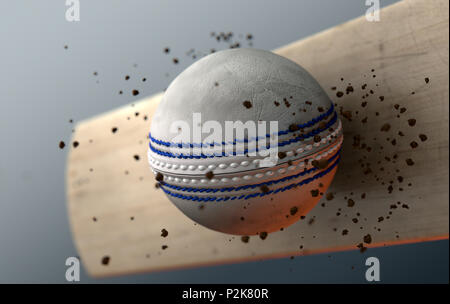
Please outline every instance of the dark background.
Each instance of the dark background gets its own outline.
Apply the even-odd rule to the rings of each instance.
[[[187,53],[192,47],[198,52],[208,53],[211,48],[218,50],[228,48],[228,43],[218,43],[209,32],[234,32],[234,41],[241,41],[242,46],[247,47],[246,34],[253,34],[253,47],[270,50],[315,33],[364,14],[367,8],[364,0],[205,1],[193,1],[81,0],[81,21],[69,23],[65,19],[65,1],[57,0],[38,1],[4,0],[0,2],[0,283],[15,282],[65,282],[65,258],[77,255],[70,234],[65,200],[64,175],[67,149],[59,150],[59,140],[70,141],[72,125],[69,120],[78,121],[163,90],[175,76],[194,61]],[[81,282],[215,283],[365,283],[365,259],[370,256],[379,257],[381,264],[381,279],[383,283],[402,282],[449,282],[449,241],[426,243],[368,250],[364,255],[355,251],[241,264],[210,267],[97,280],[87,277],[83,270]],[[142,93],[134,98],[130,92],[136,88]],[[381,6],[392,4],[394,0],[381,0]],[[179,65],[172,64],[172,57],[180,58]],[[170,55],[163,54],[164,47],[170,47]],[[129,82],[124,80],[125,75],[131,75]],[[145,84],[139,80],[143,77],[147,78]]]

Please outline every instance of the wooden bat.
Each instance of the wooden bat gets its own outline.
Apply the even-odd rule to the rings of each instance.
[[[335,197],[330,201],[325,196],[307,217],[282,231],[271,234],[264,240],[252,236],[247,244],[238,237],[216,232],[195,224],[172,205],[162,192],[154,188],[154,178],[147,164],[148,133],[152,115],[162,95],[156,95],[79,123],[72,138],[81,144],[69,152],[67,170],[67,202],[72,234],[81,259],[89,274],[96,277],[256,260],[354,249],[425,241],[447,239],[449,234],[449,176],[448,172],[449,96],[448,50],[449,46],[449,1],[406,0],[380,10],[380,22],[370,22],[361,17],[278,49],[274,51],[300,64],[318,80],[341,110],[345,134],[341,165],[329,191]],[[380,130],[387,122],[391,128],[385,132]],[[161,237],[162,228],[168,231],[168,237]]]

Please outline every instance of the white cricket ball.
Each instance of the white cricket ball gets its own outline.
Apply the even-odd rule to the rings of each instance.
[[[157,185],[182,212],[196,222],[211,229],[231,234],[250,235],[277,231],[292,224],[311,210],[327,190],[337,169],[343,136],[341,123],[330,99],[315,79],[305,70],[294,62],[268,51],[252,49],[234,49],[214,53],[201,59],[182,72],[168,87],[152,119],[148,155],[150,165],[158,181]]]

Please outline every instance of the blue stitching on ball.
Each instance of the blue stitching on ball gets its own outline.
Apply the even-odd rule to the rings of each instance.
[[[261,183],[257,184],[245,185],[236,187],[216,188],[201,188],[185,187],[169,184],[165,182],[161,184],[166,187],[178,191],[192,192],[196,193],[198,192],[202,193],[205,192],[210,193],[238,191],[257,188],[265,185],[269,186],[284,182],[306,175],[310,173],[319,170],[314,167],[305,171],[289,176],[284,177],[280,179]],[[332,162],[335,158],[339,156],[341,149],[339,149],[333,156],[328,159],[328,162]]]
[[[182,153],[176,154],[159,150],[157,149],[149,142],[149,147],[151,151],[159,155],[171,158],[196,159],[208,158],[221,157],[244,155],[248,153],[257,152],[264,149],[255,148],[250,150],[246,149],[242,152],[233,152],[227,155],[224,151],[219,154],[216,153],[208,155],[202,153],[199,155],[186,155]],[[310,132],[304,135],[302,134],[296,137],[280,143],[271,148],[282,147],[308,138],[318,134],[319,133],[326,130],[331,126],[337,121],[337,114],[335,111],[333,118],[326,124],[325,128],[321,129],[317,129]]]
[[[244,196],[242,195],[238,197],[234,195],[234,198],[239,199],[243,198],[246,200],[257,196],[261,197],[272,194],[275,194],[281,191],[281,192],[305,185],[315,180],[324,176],[330,172],[336,167],[340,160],[340,156],[333,164],[323,171],[311,177],[301,181],[275,190],[271,190],[265,193],[260,192],[246,195]],[[168,195],[176,197],[182,199],[187,200],[204,202],[211,201],[220,201],[219,198],[221,197],[208,197],[188,196],[175,193],[168,190],[162,185],[159,187]],[[233,197],[228,196],[223,198],[223,202],[232,199]]]
[[[221,144],[215,142],[211,143],[176,143],[160,140],[155,138],[151,136],[151,133],[149,133],[149,139],[156,144],[168,147],[189,148],[201,148],[205,146],[218,146]],[[330,109],[326,112],[311,120],[303,124],[296,125],[300,129],[310,127],[315,124],[323,120],[328,116],[331,115],[334,110],[334,106],[332,102]],[[248,143],[248,139],[236,139],[232,142],[227,142],[229,143],[222,142],[221,145],[226,146],[224,145],[231,144],[236,145],[237,142],[241,142]],[[289,133],[296,132],[296,131],[284,130],[278,132],[278,136],[285,135]],[[265,137],[257,137],[252,139],[252,141],[262,139]],[[270,134],[266,134],[266,138],[270,137]]]

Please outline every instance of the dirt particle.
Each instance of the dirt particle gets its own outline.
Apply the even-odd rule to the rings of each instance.
[[[334,199],[334,194],[331,192],[330,192],[326,194],[326,199],[329,200],[329,201]]]
[[[241,240],[243,243],[248,243],[250,238],[249,236],[243,236],[242,235]]]
[[[169,247],[167,245],[163,245],[161,246],[162,250],[165,250]]]
[[[161,231],[161,237],[165,237],[164,238],[168,236],[168,231],[167,230],[163,228]]]
[[[211,180],[214,176],[214,173],[212,171],[208,171],[205,175],[207,179]]]
[[[350,232],[346,229],[345,228],[342,232],[343,237],[344,236],[349,234],[347,233]]]
[[[337,97],[340,98],[345,94],[341,91],[338,91],[336,94]]]
[[[410,127],[415,126],[416,122],[416,119],[408,119],[408,123]]]
[[[248,101],[244,101],[243,103],[244,107],[248,109],[252,108],[252,103],[251,102],[247,100]]]
[[[278,152],[278,158],[280,159],[284,159],[286,157],[286,153],[281,151],[282,152]]]
[[[259,237],[263,240],[265,240],[267,238],[268,234],[267,232],[261,232],[259,235]]]
[[[295,206],[291,208],[290,209],[290,213],[292,216],[296,214],[298,212],[298,208]]]
[[[294,132],[299,130],[299,128],[297,124],[293,124],[289,125],[289,130],[290,132]]]
[[[309,192],[311,192],[311,196],[313,197],[317,197],[319,194],[319,190],[318,189],[314,189]]]
[[[363,243],[361,243],[357,245],[357,248],[359,248],[361,253],[364,253],[367,249],[368,248],[364,246]]]
[[[162,182],[164,177],[162,176],[164,175],[159,172],[158,171],[155,177],[156,181],[161,182]]]
[[[408,166],[413,166],[414,165],[414,161],[410,158],[406,159],[406,162]]]
[[[318,169],[325,169],[328,165],[328,160],[326,159],[321,159],[319,160],[313,160],[312,163],[313,166]]]
[[[365,235],[363,239],[366,244],[370,244],[372,242],[372,238],[370,234],[366,234],[368,235]]]
[[[106,266],[108,265],[110,261],[110,257],[108,256],[104,256],[103,258],[102,256],[101,263],[102,265]]]
[[[352,119],[352,112],[350,111],[344,111],[343,113],[342,111],[342,116],[348,120],[349,121],[353,120]]]
[[[353,199],[348,199],[347,201],[347,205],[348,207],[352,207],[356,204],[355,203]]]
[[[381,128],[380,131],[384,132],[388,132],[389,131],[391,127],[389,123],[385,123]]]
[[[427,76],[424,80],[426,81],[424,82],[428,84],[430,80]]]
[[[64,149],[65,145],[64,141],[60,141],[58,146],[59,146],[60,149]]]
[[[418,147],[418,143],[414,141],[413,140],[410,144],[410,145],[413,149]]]
[[[179,62],[178,58],[173,58],[173,60],[172,60],[174,64],[178,64]]]
[[[132,91],[132,95],[135,96],[139,95],[139,91],[135,89],[133,90]]]
[[[426,141],[427,140],[427,136],[424,134],[420,134],[419,137],[422,142]]]
[[[73,143],[73,147],[76,148],[79,146],[79,142],[78,141],[74,141]]]
[[[134,155],[133,158],[137,161],[139,161],[140,160],[140,156],[138,155]]]
[[[259,187],[261,188],[260,189],[262,193],[268,193],[269,191],[269,187],[268,189],[267,185],[263,185]]]
[[[379,98],[381,102],[384,101],[385,97],[384,99],[384,96],[379,96]]]
[[[170,48],[166,47],[167,48],[164,48],[163,52],[164,50],[164,53],[168,54],[170,52]]]
[[[129,80],[130,78],[129,74],[128,76],[127,74],[125,77],[125,80]]]

